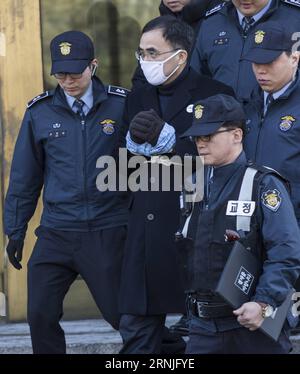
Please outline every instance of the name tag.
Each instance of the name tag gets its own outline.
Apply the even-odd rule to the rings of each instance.
[[[226,215],[233,216],[252,216],[255,209],[255,204],[257,204],[253,201],[228,201],[226,213]]]
[[[55,139],[63,137],[66,137],[66,130],[53,130],[48,133],[48,138],[51,139]]]
[[[214,46],[227,45],[229,42],[229,38],[227,37],[220,37],[222,38],[218,38],[214,40],[214,43],[213,41]]]

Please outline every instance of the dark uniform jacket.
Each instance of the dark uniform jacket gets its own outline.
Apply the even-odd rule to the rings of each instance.
[[[72,111],[69,106],[62,90],[59,86],[54,90],[41,95],[28,104],[16,144],[12,163],[10,181],[5,203],[5,232],[12,239],[21,239],[25,236],[27,224],[34,212],[40,192],[43,186],[43,201],[44,207],[41,220],[41,224],[47,227],[60,230],[85,231],[94,230],[123,225],[127,222],[127,193],[99,192],[96,186],[96,179],[101,170],[96,167],[97,159],[103,155],[116,155],[118,134],[122,119],[125,98],[126,94],[125,90],[110,86],[105,88],[98,78],[93,78],[93,89],[94,103],[93,107],[85,118],[85,124],[81,123],[80,116]]]
[[[260,277],[252,300],[262,302],[277,307],[284,301],[288,292],[292,287],[300,273],[300,250],[299,245],[300,233],[289,196],[285,186],[278,176],[269,173],[258,172],[258,176],[253,189],[252,200],[257,203],[251,219],[251,239],[246,240],[245,244],[263,263],[263,271]],[[192,288],[203,293],[213,293],[217,285],[233,245],[233,242],[225,242],[224,235],[226,229],[236,230],[236,215],[226,215],[227,207],[230,201],[237,201],[239,196],[242,181],[247,165],[245,154],[243,152],[234,163],[220,167],[215,168],[209,194],[200,204],[200,209],[198,214],[194,249],[189,260],[191,271]],[[240,326],[235,317],[219,322],[219,329],[224,330]],[[249,232],[245,232],[246,238]]]
[[[191,0],[188,4],[184,6],[181,12],[177,13],[173,13],[169,8],[164,5],[162,0],[159,9],[161,16],[168,15],[172,15],[177,17],[181,19],[193,27],[194,30],[197,31],[201,20],[203,19],[207,11],[222,3],[222,1],[216,0]]]
[[[133,196],[128,229],[128,237],[125,250],[121,289],[120,308],[121,313],[141,315],[150,314],[160,314],[184,311],[184,296],[183,289],[179,281],[178,265],[175,259],[174,234],[178,228],[180,216],[179,203],[179,192],[172,191],[168,192],[145,192],[137,191]],[[198,75],[191,69],[184,79],[179,80],[178,84],[174,83],[175,92],[169,102],[165,112],[164,120],[175,128],[177,141],[176,146],[176,153],[180,155],[189,154],[196,154],[196,146],[188,140],[179,139],[179,136],[191,126],[192,116],[190,105],[196,101],[218,93],[232,94],[231,89],[221,83]],[[128,97],[125,112],[125,125],[123,133],[123,146],[129,123],[138,112],[154,108],[161,117],[158,95],[158,88],[147,83],[144,87],[132,92]]]
[[[238,19],[237,11],[231,1],[225,5],[209,15],[202,23],[195,46],[191,61],[191,66],[197,71],[210,76],[225,83],[233,88],[238,98],[248,98],[257,84],[252,68],[251,62],[247,61],[240,61],[241,57],[249,50],[253,39],[251,35],[257,25],[268,20],[277,21],[282,24],[287,24],[297,32],[300,28],[300,2],[273,0],[271,6],[264,16],[250,29],[247,37],[243,37],[243,32]]]
[[[295,211],[299,223],[300,221],[300,172],[299,168],[300,160],[300,108],[299,104],[300,100],[300,80],[299,73],[296,79],[283,95],[270,104],[264,117],[263,108],[264,99],[261,90],[254,92],[250,100],[246,102],[245,109],[248,118],[247,122],[246,135],[244,139],[244,147],[247,157],[256,163],[276,169],[281,174],[290,182],[291,190],[291,198]]]

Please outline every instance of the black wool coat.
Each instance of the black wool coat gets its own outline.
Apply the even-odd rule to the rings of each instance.
[[[179,192],[173,191],[139,191],[133,193],[133,198],[130,210],[128,233],[127,241],[125,247],[120,296],[120,312],[126,314],[145,315],[184,312],[185,307],[183,286],[180,281],[180,273],[176,258],[174,235],[179,226],[180,221]],[[198,100],[220,93],[233,94],[231,88],[219,82],[200,75],[190,69],[184,79],[180,80],[165,112],[163,120],[174,127],[176,131],[176,153],[180,155],[191,154],[196,154],[196,146],[187,139],[180,139],[179,136],[191,126],[192,114],[188,107]],[[125,115],[124,126],[121,132],[121,145],[125,146],[125,138],[130,121],[138,112],[154,108],[161,117],[158,94],[158,88],[145,82],[145,85],[129,94],[125,109]]]

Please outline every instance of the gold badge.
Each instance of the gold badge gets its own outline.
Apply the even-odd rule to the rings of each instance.
[[[275,212],[276,212],[281,204],[281,201],[280,192],[276,189],[272,190],[268,190],[268,191],[263,193],[262,196],[262,201],[265,206],[269,209]]]
[[[114,126],[116,122],[114,120],[110,119],[106,119],[99,123],[103,126],[102,128],[103,132],[107,135],[112,135],[115,131],[115,130]]]
[[[257,44],[261,44],[263,42],[265,34],[265,32],[261,30],[259,30],[255,32],[255,43]]]
[[[195,117],[197,119],[201,119],[203,115],[204,106],[203,106],[199,104],[200,105],[196,105],[194,109]]]
[[[103,120],[100,124],[104,125],[107,124],[115,124],[115,121],[111,119],[107,119]]]
[[[282,131],[289,131],[293,124],[296,120],[293,116],[288,115],[286,116],[281,117],[281,121],[279,126]]]
[[[67,42],[64,42],[59,45],[60,49],[62,55],[69,55],[71,51],[71,46],[73,45]]]

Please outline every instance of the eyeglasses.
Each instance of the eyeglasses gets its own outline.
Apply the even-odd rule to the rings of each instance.
[[[80,79],[83,75],[83,73],[55,73],[54,76],[57,79],[63,80],[66,79],[67,75],[72,79]]]
[[[216,132],[212,134],[207,135],[203,135],[192,137],[193,142],[194,141],[198,141],[200,140],[204,142],[208,142],[211,141],[212,137],[216,136],[218,134],[225,132],[229,132],[235,130],[235,128],[229,128],[227,129],[221,130]]]
[[[177,48],[169,51],[163,52],[156,51],[155,49],[145,50],[146,51],[139,49],[136,51],[135,52],[135,56],[138,61],[140,61],[140,59],[144,60],[146,58],[144,57],[149,57],[151,59],[155,59],[159,56],[165,54],[173,52],[180,50],[180,48]]]

